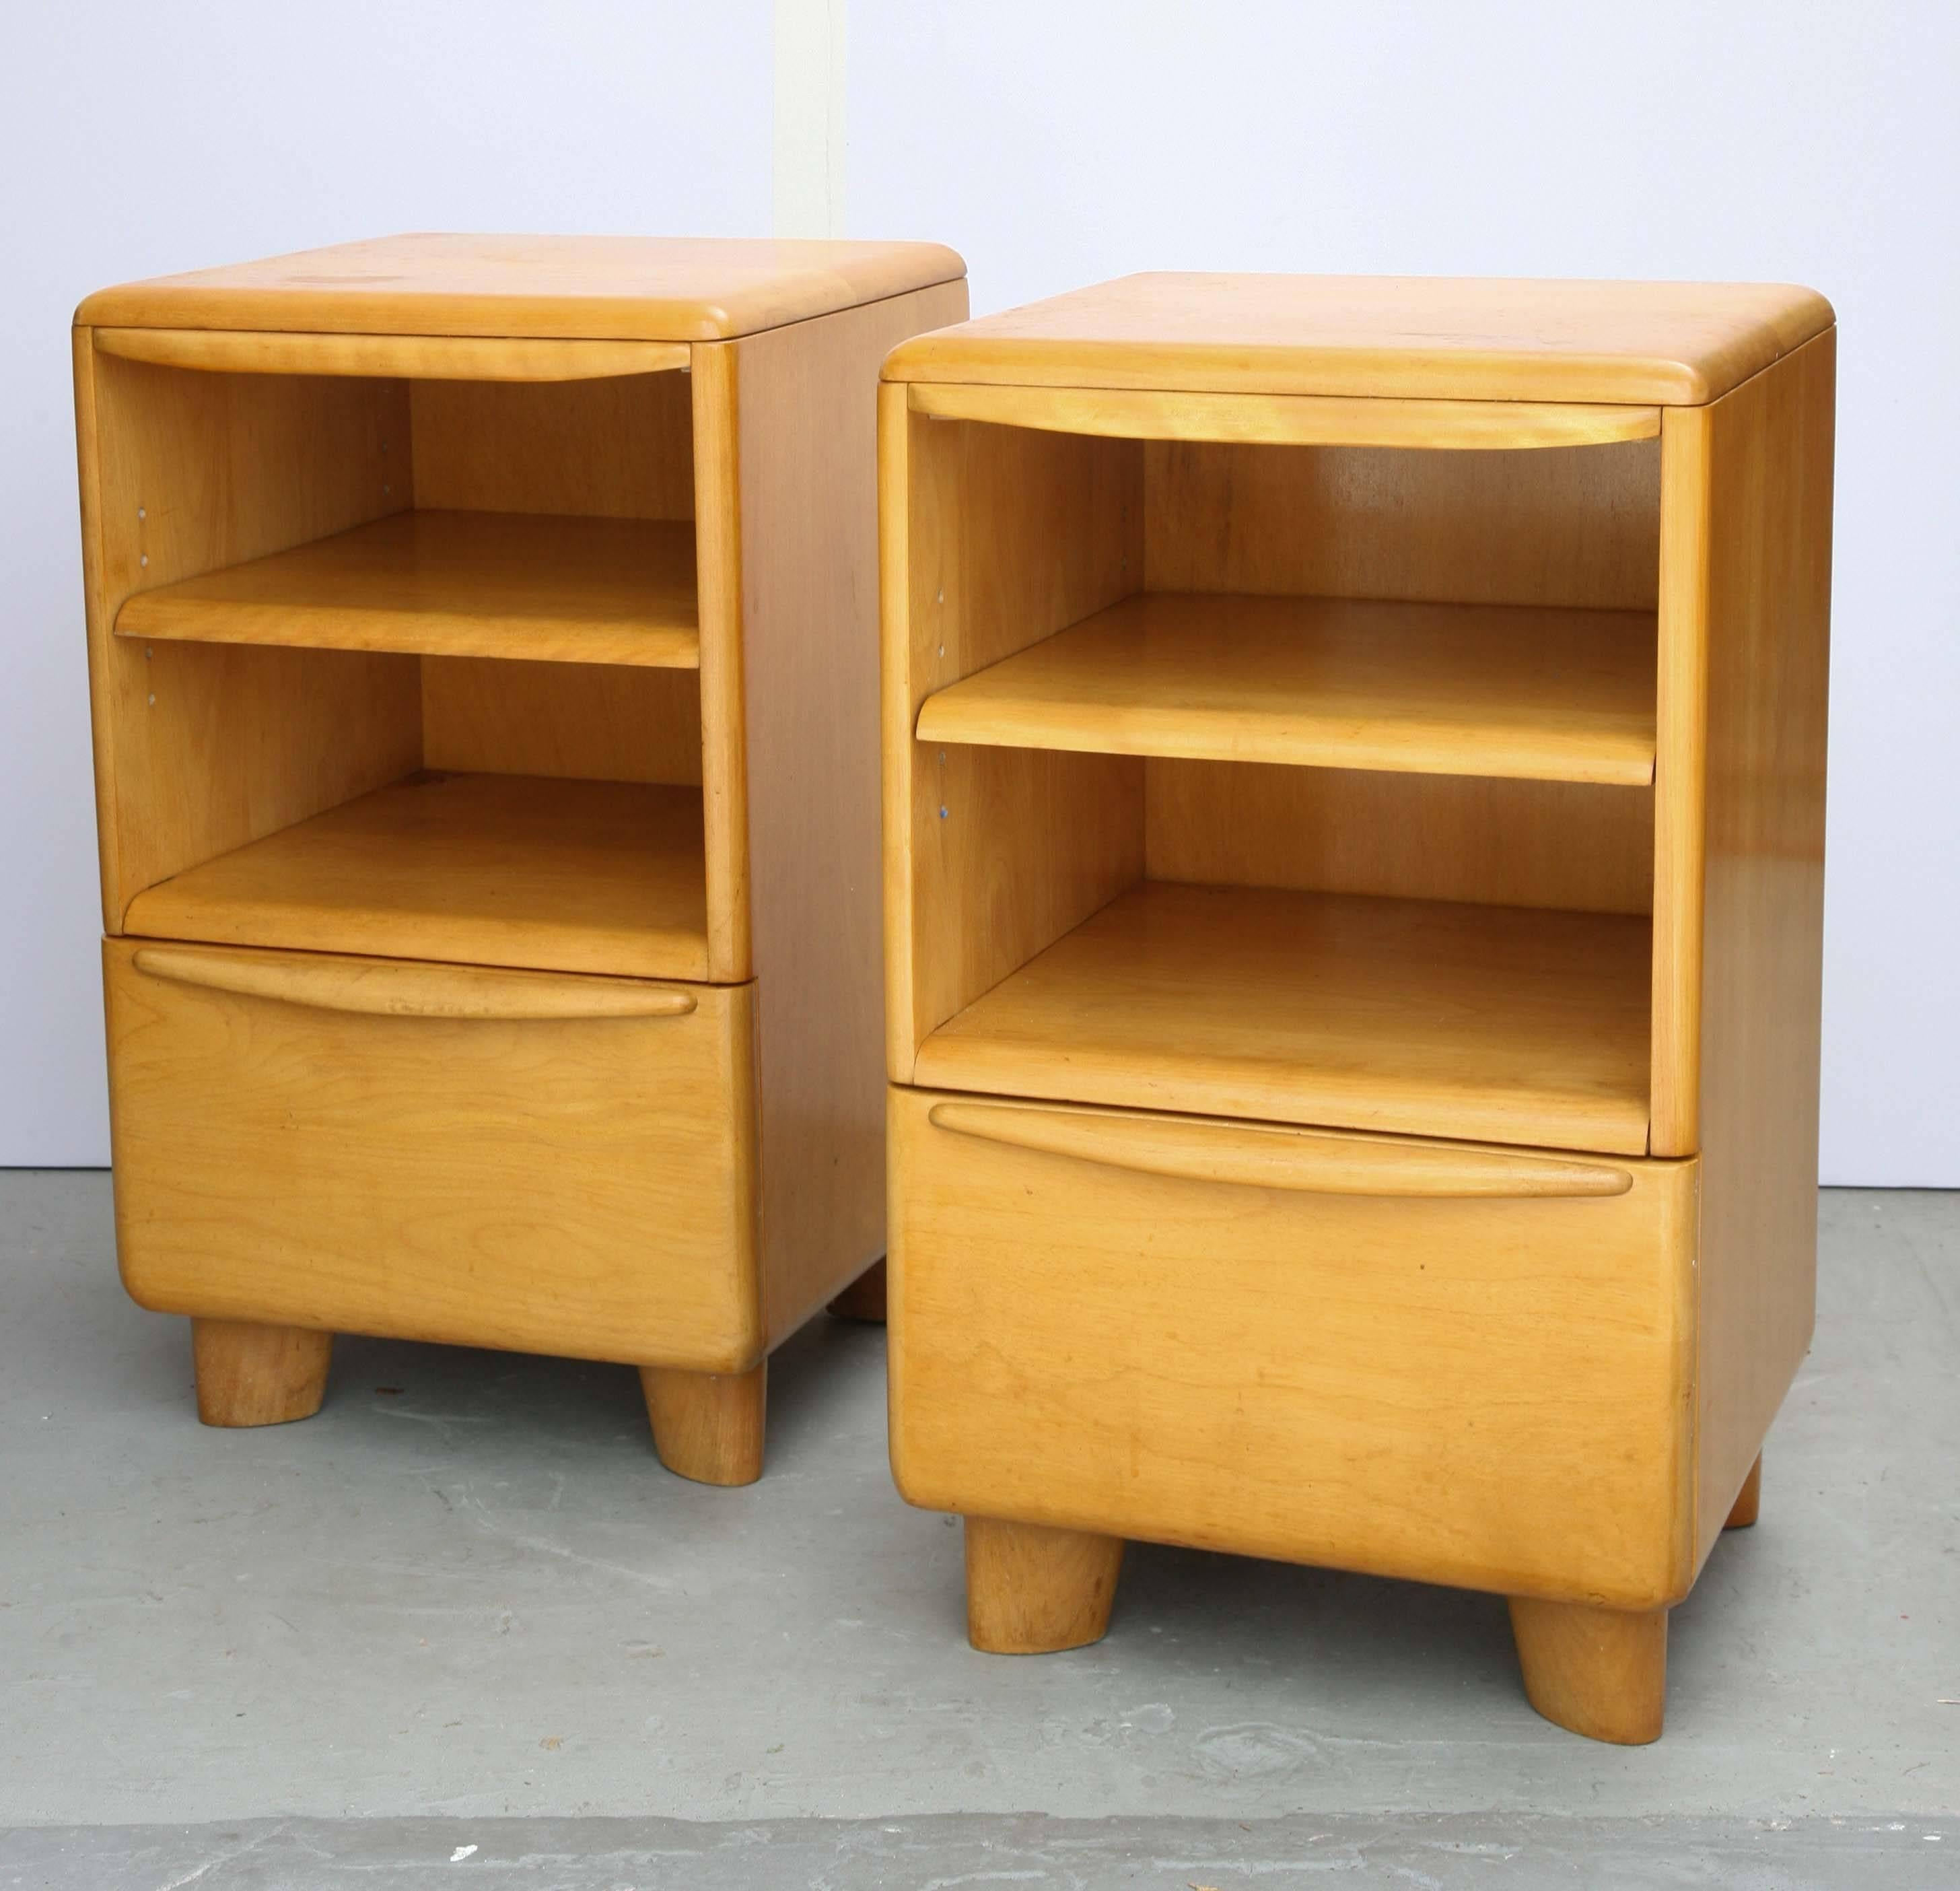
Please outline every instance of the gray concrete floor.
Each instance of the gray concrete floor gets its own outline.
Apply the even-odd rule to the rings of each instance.
[[[1673,1625],[1668,1733],[1650,1749],[1602,1748],[1539,1721],[1522,1699],[1500,1600],[1150,1546],[1131,1552],[1110,1638],[1094,1650],[1023,1660],[977,1656],[963,1641],[957,1528],[897,1499],[884,1466],[881,1333],[820,1320],[780,1355],[772,1374],[768,1469],[749,1491],[714,1491],[669,1477],[654,1459],[631,1372],[576,1363],[352,1339],[339,1342],[326,1409],[307,1424],[237,1434],[196,1424],[184,1324],[132,1307],[115,1281],[106,1176],[0,1171],[0,1886],[419,1886],[469,1868],[498,1886],[1288,1885],[1335,1875],[1426,1885],[1960,1884],[1960,1195],[1834,1191],[1825,1196],[1818,1340],[1769,1442],[1761,1525],[1726,1539]]]

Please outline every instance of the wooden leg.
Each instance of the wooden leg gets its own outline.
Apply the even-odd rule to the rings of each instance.
[[[205,1425],[218,1427],[256,1427],[304,1419],[317,1412],[325,1393],[332,1345],[332,1333],[298,1328],[214,1319],[192,1319],[192,1351],[199,1416]]]
[[[754,1483],[762,1473],[764,1450],[767,1361],[746,1373],[724,1375],[654,1367],[639,1369],[657,1453],[668,1470],[694,1481],[724,1487]]]
[[[1527,1698],[1538,1712],[1555,1724],[1592,1739],[1621,1744],[1644,1744],[1658,1739],[1663,1728],[1667,1611],[1631,1612],[1515,1597],[1510,1599],[1510,1616]]]
[[[883,1323],[886,1318],[886,1262],[880,1259],[829,1304],[828,1311],[835,1316],[870,1323]]]
[[[1736,1530],[1752,1526],[1758,1520],[1759,1510],[1761,1459],[1760,1453],[1751,1469],[1724,1525],[1725,1530]]]
[[[1004,1654],[1050,1652],[1086,1645],[1101,1639],[1107,1629],[1125,1547],[1122,1538],[968,1516],[965,1520],[965,1557],[969,1641],[978,1651]]]

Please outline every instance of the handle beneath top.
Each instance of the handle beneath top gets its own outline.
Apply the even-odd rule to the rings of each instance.
[[[137,971],[168,982],[323,1010],[412,1018],[512,1020],[679,1017],[695,1011],[694,995],[677,988],[575,975],[559,976],[485,968],[353,960],[291,958],[272,953],[244,955],[170,947],[144,947],[133,954]]]
[[[936,1128],[986,1141],[1148,1174],[1316,1193],[1395,1197],[1526,1199],[1617,1196],[1631,1190],[1633,1176],[1624,1168],[1577,1160],[1279,1128],[1145,1116],[1122,1116],[1006,1104],[942,1101],[930,1109],[929,1120]]]
[[[552,383],[686,369],[691,361],[688,344],[663,342],[100,328],[93,336],[96,352],[138,361],[204,371]]]

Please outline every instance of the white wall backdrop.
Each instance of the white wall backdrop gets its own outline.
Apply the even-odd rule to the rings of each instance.
[[[861,0],[651,5],[645,0],[347,0],[324,16],[228,0],[167,9],[97,2],[10,18],[0,107],[8,293],[0,302],[0,528],[6,685],[0,689],[0,1166],[105,1160],[93,830],[66,329],[74,303],[104,282],[406,228],[928,236],[968,256],[976,313],[1144,267],[1798,279],[1831,296],[1842,323],[1825,1056],[1824,1172],[1834,1182],[1960,1185],[1960,485],[1946,443],[1960,434],[1960,9],[1943,0],[1607,6],[1417,0],[1362,8],[1292,0],[1000,0],[956,7]]]
[[[1151,4],[1150,0],[990,0],[984,8],[850,0],[846,234],[930,231],[966,254],[976,314],[1140,269],[1797,280],[1829,295],[1841,319],[1822,1141],[1825,1177],[1836,1183],[1960,1185],[1960,482],[1951,446],[1960,431],[1960,7],[1947,0],[1571,5],[1571,0],[1380,0],[1380,4]]]

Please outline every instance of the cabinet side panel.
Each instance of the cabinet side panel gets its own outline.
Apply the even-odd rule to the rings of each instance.
[[[201,373],[95,355],[92,359],[96,516],[90,621],[98,742],[107,737],[116,832],[105,915],[113,931],[136,893],[183,870],[411,771],[420,761],[419,672],[414,657],[247,646],[155,644],[113,637],[116,615],[130,594],[320,537],[406,508],[412,480],[406,394],[400,383],[337,377]]]
[[[1701,1031],[1701,1221],[1698,1370],[1698,1555],[1712,1546],[1809,1343],[1814,1316],[1827,696],[1834,406],[1834,329],[1815,339],[1710,409],[1705,910]]]
[[[786,1335],[884,1252],[876,444],[879,363],[901,339],[964,318],[966,286],[958,281],[737,341],[743,659],[751,938],[758,982],[764,1310],[771,1344]]]
[[[1135,881],[1143,872],[1144,768],[1138,757],[921,743],[912,734],[924,699],[1141,588],[1141,443],[911,415],[905,416],[905,563],[901,600],[886,600],[887,670],[886,751],[902,785],[894,804],[894,936],[908,959],[911,1015],[892,1020],[891,1074],[908,1081],[918,1046],[934,1030]]]

